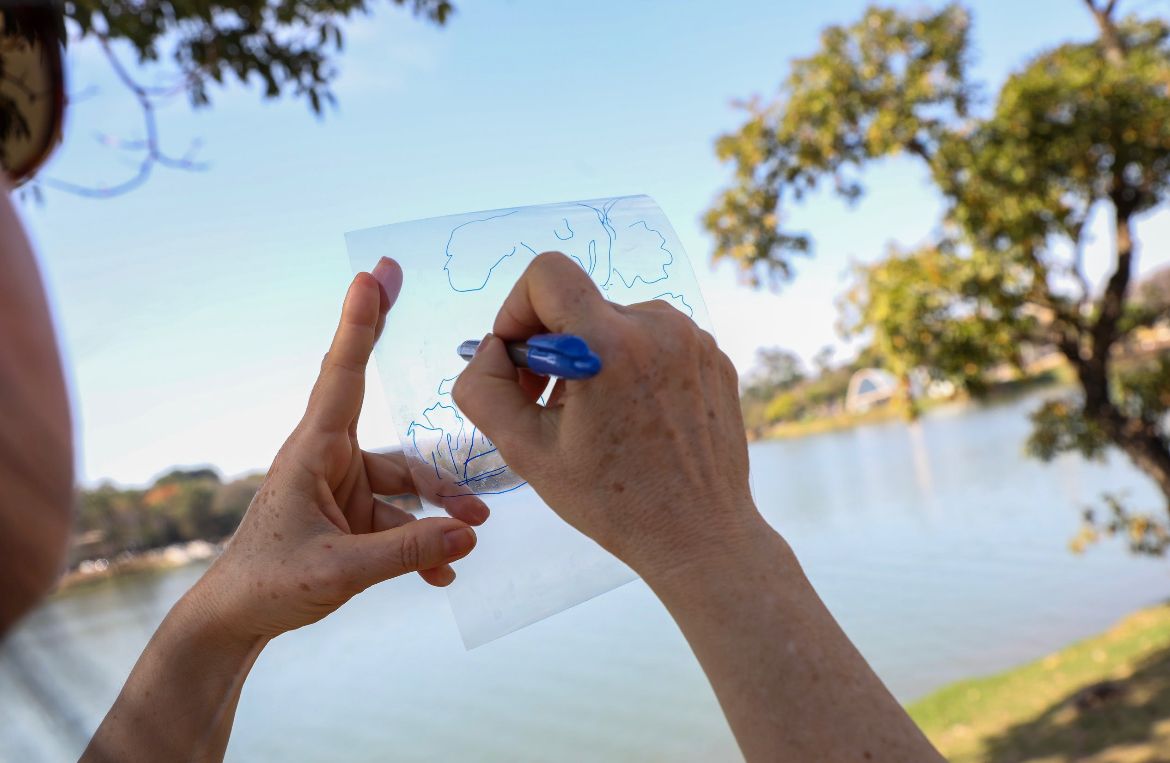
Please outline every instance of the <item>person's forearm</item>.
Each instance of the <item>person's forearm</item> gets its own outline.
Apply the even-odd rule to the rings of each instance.
[[[123,689],[81,758],[88,762],[156,760],[223,760],[242,684],[266,641],[234,634],[221,626],[198,586],[176,604],[141,655]]]
[[[760,519],[758,525],[720,541],[721,547],[699,549],[684,554],[685,562],[647,567],[642,575],[674,616],[708,676],[747,761],[807,760],[894,761],[942,760],[838,626],[813,589],[785,541]]]

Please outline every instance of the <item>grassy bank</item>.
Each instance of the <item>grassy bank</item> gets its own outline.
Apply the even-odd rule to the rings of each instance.
[[[795,421],[776,422],[759,434],[758,439],[787,439],[849,429],[856,427],[888,421],[906,419],[900,410],[893,406],[882,406],[870,410],[863,414],[840,413]]]
[[[983,761],[1091,761],[1095,763],[1139,763],[1170,760],[1170,603],[1134,613],[1103,634],[1075,644],[1035,662],[996,675],[952,684],[912,705],[909,712],[948,759],[956,763]]]

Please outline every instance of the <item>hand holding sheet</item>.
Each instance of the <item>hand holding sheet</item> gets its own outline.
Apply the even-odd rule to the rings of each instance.
[[[411,472],[429,504],[436,507],[459,495],[479,495],[493,511],[493,518],[481,531],[478,551],[461,565],[459,578],[449,589],[453,611],[469,648],[574,605],[632,579],[631,570],[556,517],[501,456],[497,448],[454,404],[451,389],[465,362],[453,350],[470,335],[487,331],[519,276],[540,251],[562,251],[595,285],[602,297],[620,305],[661,299],[709,329],[708,318],[686,255],[664,215],[648,197],[640,196],[492,211],[398,224],[347,234],[347,242],[354,270],[368,269],[382,256],[394,257],[403,266],[405,286],[376,351],[379,368]]]

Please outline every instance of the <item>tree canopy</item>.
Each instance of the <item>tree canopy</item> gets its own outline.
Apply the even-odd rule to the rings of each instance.
[[[334,100],[330,85],[337,75],[332,58],[344,48],[343,22],[353,15],[369,13],[376,0],[64,0],[64,13],[79,39],[93,38],[104,44],[123,41],[135,52],[138,64],[168,60],[175,68],[179,85],[196,107],[211,104],[211,85],[260,81],[264,97],[270,98],[288,95],[304,98],[315,113]],[[389,0],[437,24],[444,24],[454,9],[450,0]]]
[[[81,491],[78,497],[73,543],[70,552],[70,564],[76,564],[86,558],[113,558],[126,552],[133,553],[194,540],[221,541],[234,531],[261,483],[263,475],[253,475],[224,483],[218,473],[209,468],[188,470],[176,469],[157,479],[150,487],[143,489],[120,489],[108,484]]]
[[[128,180],[105,188],[92,189],[57,180],[48,184],[87,195],[108,196],[138,187],[156,165],[190,169],[198,166],[189,153],[178,155],[164,150],[155,118],[155,110],[163,100],[185,95],[195,108],[210,106],[216,87],[258,84],[263,98],[302,98],[315,115],[336,102],[332,86],[338,74],[336,59],[344,49],[346,19],[373,11],[378,0],[65,0],[57,2],[63,13],[62,40],[93,41],[100,47],[115,74],[143,111],[143,136],[113,142],[141,157],[137,170]],[[384,4],[405,7],[425,21],[443,26],[455,11],[451,0],[389,0]],[[20,125],[20,115],[0,100],[0,141]],[[28,12],[19,4],[0,9],[4,29],[20,29]],[[158,65],[171,74],[163,85],[144,84],[134,70]]]
[[[1132,331],[1167,319],[1167,305],[1157,300],[1134,299],[1129,286],[1135,269],[1135,218],[1165,203],[1170,182],[1170,26],[1158,19],[1118,18],[1117,0],[1083,0],[1097,25],[1098,37],[1040,52],[1006,81],[987,110],[973,107],[983,87],[971,79],[970,14],[958,3],[916,14],[871,6],[855,24],[826,28],[816,53],[795,62],[775,101],[749,100],[743,127],[718,139],[716,153],[733,167],[732,181],[706,213],[705,224],[715,238],[715,259],[732,259],[751,282],[780,284],[793,276],[792,258],[812,253],[812,235],[792,227],[797,203],[823,184],[850,203],[862,199],[861,170],[877,159],[905,155],[924,165],[946,205],[935,240],[910,252],[894,248],[883,260],[857,269],[855,284],[843,302],[846,330],[870,338],[874,355],[901,377],[918,368],[980,392],[986,371],[1001,363],[1019,363],[1021,348],[1055,348],[1076,373],[1078,393],[1038,410],[1030,451],[1045,459],[1070,450],[1093,456],[1108,444],[1117,447],[1156,482],[1170,511],[1170,444],[1164,423],[1170,364],[1158,359],[1118,364],[1114,359]],[[1111,273],[1101,293],[1094,293],[1083,270],[1082,255],[1087,223],[1098,212],[1109,214],[1115,240]]]

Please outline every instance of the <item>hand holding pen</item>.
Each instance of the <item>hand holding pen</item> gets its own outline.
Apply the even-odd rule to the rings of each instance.
[[[569,334],[538,334],[523,341],[505,342],[508,354],[515,367],[528,369],[540,375],[573,380],[583,380],[597,375],[601,369],[601,361],[582,338]],[[481,340],[467,340],[458,346],[457,353],[468,362],[475,355]]]

